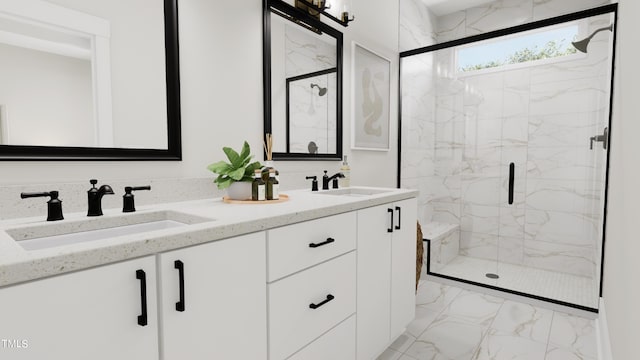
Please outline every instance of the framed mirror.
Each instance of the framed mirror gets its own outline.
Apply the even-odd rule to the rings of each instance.
[[[273,135],[273,160],[342,160],[342,74],[343,38],[341,32],[317,20],[305,12],[279,0],[263,0],[263,7],[264,125],[264,133]]]
[[[181,160],[181,146],[177,0],[20,0],[0,0],[0,76],[3,80],[0,84],[0,160]]]

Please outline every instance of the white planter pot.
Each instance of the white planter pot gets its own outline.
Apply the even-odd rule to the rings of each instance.
[[[230,199],[235,200],[251,200],[252,196],[252,190],[250,182],[233,182],[227,189],[227,194]]]

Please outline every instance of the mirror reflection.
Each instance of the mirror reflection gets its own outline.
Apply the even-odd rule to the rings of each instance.
[[[341,159],[341,113],[342,33],[314,20],[306,18],[306,14],[280,1],[267,1],[270,5],[268,34],[265,34],[265,40],[270,46],[270,53],[265,56],[265,65],[271,76],[271,83],[264,89],[269,91],[271,102],[265,105],[265,132],[272,132],[274,139],[274,159],[296,158],[322,158]]]
[[[153,149],[168,149],[167,108],[167,93],[165,71],[165,27],[164,4],[162,0],[115,0],[111,1],[87,0],[24,0],[0,2],[0,79],[0,145]]]

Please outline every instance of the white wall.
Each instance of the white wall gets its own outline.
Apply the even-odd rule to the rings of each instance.
[[[8,143],[12,145],[43,145],[88,146],[95,144],[94,133],[91,61],[80,59],[0,43],[0,105],[7,106],[7,123]]]
[[[621,360],[638,358],[638,347],[640,316],[640,288],[638,280],[640,273],[640,263],[637,259],[640,253],[640,239],[638,235],[638,228],[640,193],[640,170],[638,166],[640,123],[638,116],[638,86],[640,79],[638,68],[639,51],[637,45],[637,35],[640,29],[637,17],[640,12],[640,2],[633,0],[620,0],[619,5],[619,13],[614,97],[613,120],[611,131],[610,175],[604,269],[604,290],[603,297],[606,302],[606,309],[613,359]]]
[[[226,146],[239,148],[245,139],[250,143],[254,152],[261,159],[263,125],[262,88],[262,0],[238,1],[180,0],[179,4],[183,153],[183,162],[0,162],[0,185],[86,182],[92,177],[104,182],[120,179],[141,180],[171,178],[214,178],[206,169],[207,165],[224,157],[221,147]],[[344,152],[348,155],[352,169],[352,184],[363,184],[379,186],[396,186],[397,97],[398,47],[398,1],[380,0],[353,0],[353,11],[358,19],[345,28],[324,19],[344,32]],[[350,151],[350,85],[351,43],[353,39],[393,60],[391,72],[391,152],[378,152]],[[324,169],[334,172],[340,168],[340,161],[328,162],[278,162],[277,167],[282,171],[281,182],[284,189],[310,186],[303,175],[321,175]]]

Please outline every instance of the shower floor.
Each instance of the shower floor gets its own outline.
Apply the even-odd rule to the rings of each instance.
[[[595,279],[569,274],[511,264],[501,263],[494,261],[458,255],[436,273],[448,276],[519,292],[582,306],[597,309],[599,297],[598,284]],[[499,279],[492,279],[485,276],[488,272],[499,275]]]

